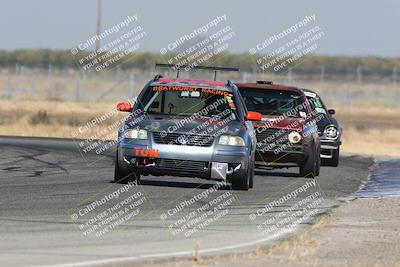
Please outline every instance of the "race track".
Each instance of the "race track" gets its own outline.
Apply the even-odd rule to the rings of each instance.
[[[296,176],[297,169],[266,171],[256,171],[254,189],[247,192],[231,191],[225,186],[216,191],[211,189],[215,182],[197,179],[166,177],[143,177],[141,185],[133,186],[113,183],[114,161],[112,152],[107,155],[88,154],[83,158],[74,141],[59,139],[0,137],[0,252],[1,266],[26,266],[96,264],[133,261],[154,258],[178,256],[190,256],[196,245],[202,254],[225,253],[233,251],[242,251],[273,242],[277,238],[307,225],[318,215],[338,205],[341,199],[357,191],[363,181],[367,179],[372,159],[355,156],[342,156],[338,168],[322,167],[320,176],[315,180],[315,186],[310,186],[313,180]],[[258,226],[273,216],[315,191],[322,201],[317,207],[313,217],[294,228],[268,234],[263,233]],[[131,215],[128,220],[123,221],[110,231],[99,235],[98,228],[91,232],[87,230],[94,225],[93,218],[101,218],[97,223],[107,218],[115,222],[124,212]],[[182,228],[184,219],[198,215],[199,223],[205,222],[193,235],[185,235],[192,225]],[[295,191],[297,195],[259,216],[257,212],[273,200],[277,200]],[[83,209],[96,200],[100,202],[114,192],[121,194],[83,214]],[[131,210],[118,206],[125,199],[127,204],[135,204]],[[309,184],[308,192],[300,192],[296,189]],[[175,208],[186,201],[192,201],[179,211]],[[199,193],[210,192],[207,197],[199,198]],[[210,206],[224,207],[217,211]],[[124,185],[127,191],[120,192]],[[299,211],[305,207],[296,206]],[[180,226],[183,230],[177,231]]]

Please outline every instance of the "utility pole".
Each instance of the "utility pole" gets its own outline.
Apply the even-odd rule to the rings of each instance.
[[[288,82],[291,83],[292,81],[292,67],[288,67],[287,78]]]
[[[357,80],[357,84],[361,84],[362,82],[362,67],[359,65],[358,64],[356,71]]]
[[[97,19],[96,30],[97,38],[101,33],[101,25],[102,7],[102,0],[97,0]],[[100,48],[100,40],[98,37],[96,40],[96,50],[97,52]]]
[[[323,66],[325,65],[321,66],[320,81],[322,84],[324,82],[325,76],[325,66]]]
[[[134,97],[135,80],[134,74],[132,72],[129,76],[129,98],[131,101]]]
[[[76,102],[80,102],[80,74],[78,70],[76,73],[76,84],[75,99]]]
[[[321,66],[320,81],[321,85],[320,86],[320,90],[319,92],[322,98],[325,98],[325,93],[324,89],[325,83],[324,85],[325,79],[325,66],[323,65]]]
[[[397,81],[397,66],[394,66],[392,70],[392,79],[395,84]]]

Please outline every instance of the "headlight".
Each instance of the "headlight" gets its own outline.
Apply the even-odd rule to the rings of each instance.
[[[329,139],[335,139],[337,138],[339,133],[336,127],[337,126],[331,125],[329,126],[327,126],[324,131],[324,136]]]
[[[139,139],[147,139],[147,131],[145,130],[131,129],[127,129],[124,133],[124,137],[126,138]]]
[[[292,131],[288,136],[289,142],[293,144],[299,143],[300,142],[302,138],[300,134],[298,132],[294,131]]]
[[[244,141],[241,137],[237,136],[223,135],[219,137],[219,144],[222,145],[239,146],[245,146]]]

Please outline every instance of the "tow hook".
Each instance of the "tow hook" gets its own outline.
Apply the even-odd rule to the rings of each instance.
[[[241,165],[242,164],[237,164],[239,165],[234,168],[232,167],[228,169],[228,163],[214,162],[212,162],[211,167],[211,179],[217,180],[221,180],[226,181],[227,179],[227,175],[233,174],[234,173],[240,169]]]
[[[241,168],[241,164],[240,164],[234,168],[231,167],[227,172],[227,174],[231,174],[236,172],[237,171]]]

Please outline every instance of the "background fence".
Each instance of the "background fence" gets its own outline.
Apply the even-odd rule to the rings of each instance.
[[[6,68],[0,69],[0,98],[14,100],[20,99],[60,101],[88,102],[99,102],[120,101],[137,95],[146,83],[158,73],[174,77],[175,73],[171,71],[161,71],[136,69],[122,70],[118,68],[114,70],[100,73],[70,69],[59,70],[50,66],[46,69],[28,68],[17,64],[14,68]],[[396,107],[400,101],[400,83],[397,79],[397,71],[395,67],[391,76],[376,74],[363,74],[362,66],[357,67],[354,72],[344,75],[339,75],[327,72],[322,65],[320,74],[311,74],[297,73],[295,69],[289,68],[287,72],[283,74],[253,72],[223,73],[218,74],[218,80],[225,80],[229,79],[240,82],[253,82],[257,80],[271,80],[275,83],[291,84],[319,92],[328,105],[354,106],[371,105],[390,107]],[[213,79],[213,74],[202,71],[187,73],[181,72],[182,77]]]

